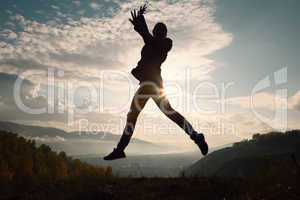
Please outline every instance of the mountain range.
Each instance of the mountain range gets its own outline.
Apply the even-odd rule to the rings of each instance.
[[[49,127],[44,127],[28,125],[19,124],[17,123],[0,121],[0,130],[15,133],[19,135],[29,139],[33,139],[39,144],[43,143],[49,145],[53,150],[58,151],[64,151],[70,155],[89,155],[87,154],[100,155],[105,154],[111,151],[116,145],[119,140],[120,135],[113,134],[108,132],[81,132],[77,131],[69,132],[60,129]],[[128,148],[128,153],[133,154],[153,154],[168,151],[168,147],[164,147],[136,138],[132,138],[131,143]]]

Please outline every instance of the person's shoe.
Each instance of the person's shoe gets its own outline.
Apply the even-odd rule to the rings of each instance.
[[[119,159],[127,157],[126,156],[124,152],[124,151],[116,149],[115,147],[114,150],[108,155],[103,158],[105,160],[112,160]]]
[[[208,152],[208,145],[205,140],[204,135],[200,133],[200,134],[195,132],[191,134],[190,137],[198,146],[200,149],[203,155],[206,155]]]

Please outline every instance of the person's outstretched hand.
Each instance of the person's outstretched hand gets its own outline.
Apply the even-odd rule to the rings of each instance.
[[[137,21],[137,14],[135,9],[132,11],[131,12],[132,19],[129,19],[130,22],[135,26],[136,26],[138,22]]]
[[[145,14],[147,8],[146,4],[142,6],[141,6],[139,10],[137,12],[135,9],[132,11],[131,12],[132,19],[129,19],[129,20],[134,26],[138,26],[139,24],[139,16],[143,15],[144,14]]]
[[[138,12],[138,15],[142,15],[145,14],[147,7],[147,5],[145,4],[142,6],[141,6]]]

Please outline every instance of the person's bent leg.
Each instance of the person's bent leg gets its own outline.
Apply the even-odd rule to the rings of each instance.
[[[153,99],[161,111],[170,119],[174,122],[180,127],[189,135],[193,134],[195,131],[190,122],[185,119],[181,114],[172,108],[168,100],[165,95],[161,95],[154,98]]]
[[[172,108],[168,100],[164,94],[159,95],[153,98],[155,102],[162,112],[170,119],[183,129],[198,146],[200,149],[203,155],[206,155],[208,152],[208,146],[205,140],[204,135],[200,133],[200,134],[195,131],[190,122],[185,119],[182,115]]]

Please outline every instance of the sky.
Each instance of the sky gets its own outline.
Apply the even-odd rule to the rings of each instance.
[[[219,146],[249,138],[256,132],[264,133],[273,130],[299,129],[300,103],[299,79],[300,69],[299,62],[300,42],[298,38],[300,31],[299,12],[300,4],[298,0],[175,0],[162,0],[160,1],[148,1],[148,11],[145,15],[150,31],[156,22],[164,22],[168,27],[168,35],[173,41],[173,47],[162,67],[162,74],[166,93],[173,107],[179,111],[200,131],[206,134],[208,142],[213,146]],[[131,99],[139,84],[130,74],[130,70],[138,63],[143,42],[128,20],[131,10],[141,5],[146,1],[97,0],[54,0],[50,1],[40,0],[6,0],[1,2],[0,17],[0,120],[43,126],[50,126],[70,130],[95,131],[108,131],[118,135],[122,132]],[[154,143],[175,145],[181,150],[191,150],[195,148],[183,131],[167,119],[155,106],[153,102],[149,102],[139,118],[137,129],[134,136]]]

